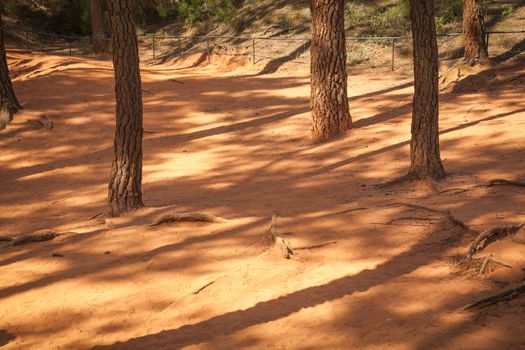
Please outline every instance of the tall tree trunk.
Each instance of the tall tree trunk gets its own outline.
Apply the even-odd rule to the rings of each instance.
[[[343,134],[352,127],[352,122],[348,105],[347,90],[346,51],[344,24],[344,0],[310,0],[310,5],[312,20],[311,72],[311,106],[313,122],[312,127],[312,140],[320,141]]]
[[[12,119],[14,114],[19,111],[21,107],[16,97],[9,74],[4,40],[3,23],[1,13],[0,14],[0,51],[1,49],[0,58],[0,130],[4,129],[9,124]]]
[[[471,65],[478,63],[482,63],[488,59],[487,43],[485,38],[484,23],[482,5],[482,0],[464,0],[463,15],[463,26],[465,51],[464,58],[467,63]]]
[[[91,29],[91,39],[94,53],[97,54],[101,53],[106,52],[108,47],[104,31],[104,24],[102,8],[101,0],[90,0],[90,7]]]
[[[112,47],[115,81],[116,103],[116,124],[114,146],[114,159],[109,184],[109,193],[108,216],[118,216],[126,212],[139,208],[143,206],[141,189],[142,175],[142,149],[143,127],[143,112],[141,82],[137,40],[132,7],[133,0],[108,0],[109,9]]]
[[[413,101],[411,152],[411,167],[409,173],[409,177],[420,179],[429,178],[437,180],[445,178],[445,172],[440,158],[439,137],[439,128],[438,124],[439,114],[438,70],[438,54],[434,13],[434,0],[410,0],[410,13],[412,29],[415,91]]]

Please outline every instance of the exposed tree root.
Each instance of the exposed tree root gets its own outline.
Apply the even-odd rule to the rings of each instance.
[[[208,214],[200,213],[181,213],[177,214],[166,214],[159,217],[149,226],[157,226],[165,223],[176,222],[198,222],[219,223],[223,223],[229,221],[223,218]]]
[[[444,216],[456,226],[460,227],[466,230],[472,230],[469,226],[462,221],[456,218],[451,212],[451,211],[440,210],[432,208],[419,205],[401,202],[397,202],[393,204],[406,206],[414,209],[425,210],[431,212],[440,214]]]
[[[524,224],[512,225],[500,226],[492,228],[482,232],[478,236],[473,242],[468,250],[466,258],[471,259],[474,254],[479,250],[483,248],[479,246],[484,240],[486,243],[489,239],[493,239],[499,236],[503,235],[508,236],[513,234],[517,232],[525,226],[525,222]]]
[[[493,179],[482,184],[482,186],[490,187],[495,186],[508,186],[521,187],[525,187],[525,182],[521,182],[508,180],[502,179]]]
[[[474,302],[463,307],[464,311],[475,307],[480,308],[484,307],[506,300],[510,300],[525,292],[525,280],[519,284],[511,287],[506,288],[496,293],[484,298],[478,300]]]
[[[481,187],[505,186],[518,187],[522,188],[525,187],[525,182],[514,181],[510,180],[502,179],[494,179],[483,183],[464,188],[452,188],[446,189],[441,191],[436,194],[437,195],[443,194],[449,192],[453,192],[453,194],[458,194],[466,192]]]
[[[55,232],[50,230],[46,230],[42,231],[39,231],[21,236],[14,240],[12,244],[13,246],[17,246],[32,243],[38,242],[42,242],[52,240],[61,234]]]
[[[41,129],[43,128],[47,130],[52,130],[54,127],[54,122],[49,119],[47,115],[41,115],[39,119],[28,119],[27,121],[28,125],[32,127],[34,129]]]
[[[406,174],[396,178],[374,185],[375,186],[379,188],[384,188],[389,187],[400,184],[413,181],[417,179],[408,174]]]
[[[394,218],[388,221],[386,224],[391,224],[397,221],[413,220],[416,221],[431,221],[434,219],[432,218],[414,217],[402,217],[398,218]]]
[[[269,243],[273,245],[277,245],[279,248],[282,254],[285,259],[296,258],[295,252],[289,244],[281,237],[277,233],[277,214],[272,214],[272,220],[271,225],[267,231],[269,239]]]

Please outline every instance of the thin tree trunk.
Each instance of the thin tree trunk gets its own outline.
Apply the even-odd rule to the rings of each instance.
[[[93,48],[93,52],[96,54],[102,53],[107,51],[108,47],[104,31],[104,25],[102,7],[101,0],[90,0],[90,7],[91,29],[91,39]]]
[[[347,90],[346,51],[344,24],[344,0],[310,0],[310,5],[312,20],[311,72],[311,106],[313,123],[312,124],[312,141],[322,141],[343,134],[352,127],[352,122],[348,105]]]
[[[469,65],[473,65],[485,62],[488,58],[487,45],[485,35],[483,14],[482,5],[482,0],[464,0],[463,15],[463,26],[465,51],[464,58]]]
[[[15,94],[9,74],[4,40],[3,23],[1,13],[0,16],[0,48],[1,52],[0,57],[0,130],[4,129],[9,124],[12,119],[14,114],[20,110],[21,106],[18,101]]]
[[[440,158],[439,137],[439,128],[438,124],[439,114],[438,70],[438,54],[434,13],[434,0],[410,0],[410,11],[413,41],[414,71],[415,90],[413,102],[411,153],[411,167],[409,173],[409,177],[420,179],[430,178],[437,180],[445,178],[445,172]]]
[[[133,0],[108,0],[109,9],[115,82],[116,102],[116,124],[114,146],[114,159],[109,184],[109,193],[108,216],[117,216],[143,206],[141,189],[142,171],[143,110],[140,71],[136,32],[132,8]]]

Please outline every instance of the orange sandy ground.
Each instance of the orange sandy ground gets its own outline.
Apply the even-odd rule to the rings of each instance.
[[[462,306],[523,278],[525,263],[525,232],[493,243],[478,256],[492,256],[513,268],[497,268],[482,277],[453,265],[454,255],[463,254],[476,233],[458,227],[441,214],[405,206],[402,201],[450,211],[474,230],[525,221],[525,189],[504,187],[475,187],[463,193],[440,191],[452,188],[464,189],[494,178],[524,179],[525,102],[523,85],[504,86],[487,92],[460,94],[443,92],[441,102],[442,159],[450,176],[440,184],[410,184],[381,189],[374,185],[404,174],[408,168],[412,87],[410,74],[375,70],[349,76],[350,102],[355,128],[345,137],[323,145],[309,145],[308,78],[305,66],[257,76],[260,66],[223,69],[221,63],[189,68],[171,65],[143,65],[145,137],[143,194],[147,208],[119,219],[89,218],[105,209],[106,189],[112,157],[114,106],[112,67],[110,61],[11,52],[9,56],[16,91],[25,108],[0,136],[0,235],[14,236],[46,228],[68,233],[52,241],[16,247],[0,242],[0,345],[8,349],[243,349],[525,349],[525,296],[479,310],[461,311]],[[297,250],[298,259],[284,260],[276,248],[268,248],[265,236],[272,213],[279,212],[277,231],[295,248],[337,241],[320,248]],[[205,212],[230,219],[227,223],[183,223],[147,226],[158,215],[170,212]],[[56,125],[52,131],[30,129],[26,121],[46,113]]]

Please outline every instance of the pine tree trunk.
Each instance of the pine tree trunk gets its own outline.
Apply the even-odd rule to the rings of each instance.
[[[132,7],[133,0],[108,0],[109,9],[115,82],[116,102],[116,124],[114,146],[114,159],[109,184],[109,193],[108,216],[118,216],[126,212],[139,208],[143,206],[141,189],[142,175],[142,149],[143,127],[143,112],[141,82],[137,40]]]
[[[313,122],[312,127],[312,141],[322,141],[343,134],[352,127],[352,122],[349,110],[347,92],[346,51],[344,24],[344,0],[310,0],[310,5],[312,20],[311,72],[311,106]]]
[[[409,173],[409,177],[420,179],[430,178],[437,180],[445,178],[445,172],[440,158],[438,121],[439,117],[438,66],[438,54],[434,13],[434,0],[410,0],[413,44],[415,92],[413,102],[411,152],[411,167]]]
[[[485,37],[484,24],[482,5],[482,0],[464,0],[463,17],[464,44],[465,48],[464,60],[470,65],[473,65],[485,62],[488,58],[487,45]]]
[[[0,13],[0,48],[1,52],[0,57],[0,130],[4,129],[9,124],[12,119],[14,114],[19,111],[21,107],[16,97],[9,74],[4,39],[2,15]]]
[[[91,39],[93,48],[93,52],[96,54],[102,53],[107,51],[107,44],[104,31],[104,25],[102,7],[101,0],[90,0],[90,7],[91,29]]]

